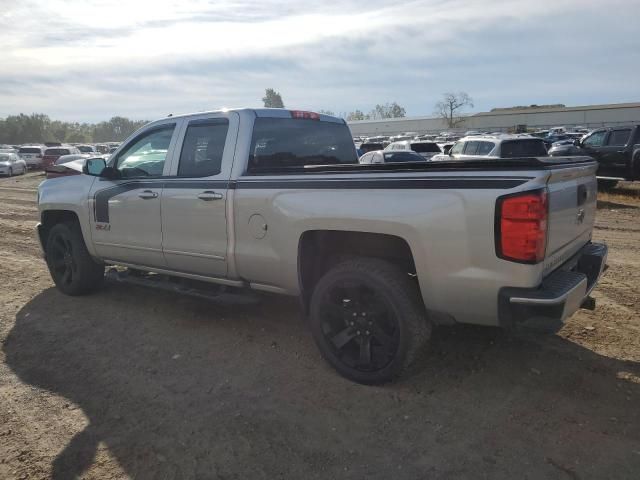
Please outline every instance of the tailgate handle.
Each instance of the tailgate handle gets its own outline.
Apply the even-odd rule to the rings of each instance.
[[[588,195],[587,189],[586,185],[583,184],[578,186],[577,193],[577,205],[579,206],[583,205],[586,202]]]

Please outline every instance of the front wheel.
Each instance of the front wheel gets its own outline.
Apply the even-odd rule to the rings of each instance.
[[[9,168],[8,173],[8,177],[12,177],[13,176],[13,172],[12,168]]]
[[[46,261],[53,280],[59,290],[68,295],[80,295],[92,292],[102,285],[104,278],[104,265],[93,260],[86,248],[79,225],[74,222],[54,225],[49,232],[46,247]]]
[[[311,329],[316,343],[325,359],[343,376],[358,383],[373,384],[388,382],[399,376],[412,362],[430,337],[431,326],[427,319],[416,284],[406,272],[383,260],[365,258],[345,261],[330,269],[319,281],[312,295],[310,313]]]

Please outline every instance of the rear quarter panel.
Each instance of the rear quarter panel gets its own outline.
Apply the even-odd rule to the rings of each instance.
[[[299,240],[304,232],[314,230],[335,230],[380,233],[401,237],[409,244],[414,258],[420,287],[425,304],[431,312],[451,316],[458,322],[497,325],[497,293],[502,286],[533,287],[542,280],[542,265],[523,265],[498,259],[495,254],[494,219],[496,198],[504,194],[539,188],[545,184],[548,174],[541,172],[516,172],[522,185],[510,188],[373,188],[296,188],[295,183],[286,184],[305,177],[240,177],[233,197],[235,233],[235,261],[238,274],[251,282],[271,286],[273,290],[294,295],[299,293],[297,262]],[[260,215],[267,227],[265,237],[257,238],[253,215]],[[456,172],[455,179],[490,178],[491,173]],[[267,188],[271,181],[283,182],[276,188]],[[514,177],[514,171],[493,178]],[[244,181],[258,182],[249,188],[243,185]],[[407,175],[386,174],[387,179]],[[439,178],[436,174],[429,173],[427,178]],[[346,175],[342,179],[359,178]],[[267,186],[260,189],[259,182]]]

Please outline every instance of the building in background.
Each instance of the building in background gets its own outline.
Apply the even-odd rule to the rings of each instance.
[[[441,118],[431,117],[410,117],[379,120],[352,121],[348,123],[354,136],[384,134],[396,134],[404,132],[437,133],[444,131],[457,131],[462,132],[470,130],[497,132],[516,131],[519,126],[524,126],[528,129],[541,129],[553,126],[582,126],[590,129],[605,126],[611,126],[631,124],[640,124],[640,103],[613,104],[567,107],[559,105],[555,106],[536,106],[492,109],[488,112],[483,112],[467,115],[464,124],[455,129],[448,128],[446,124]]]

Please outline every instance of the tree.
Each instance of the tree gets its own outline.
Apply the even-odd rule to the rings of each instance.
[[[281,96],[279,92],[277,92],[272,88],[266,88],[265,91],[265,96],[261,99],[264,103],[264,107],[271,108],[284,108],[284,104]]]
[[[365,114],[361,110],[356,110],[347,114],[346,117],[347,121],[370,120],[405,117],[406,113],[405,109],[395,102],[392,103],[378,104],[369,113]]]
[[[449,128],[453,128],[462,124],[465,119],[461,114],[462,109],[467,106],[474,107],[472,98],[465,92],[452,93],[450,92],[443,94],[443,100],[436,103],[434,113],[444,120]]]
[[[405,109],[399,105],[395,102],[391,103],[387,103],[383,105],[377,104],[373,110],[367,115],[368,119],[379,119],[394,118],[405,117],[406,113]]]
[[[364,120],[366,119],[365,115],[362,111],[358,110],[355,110],[355,111],[348,113],[346,117],[347,121],[353,121]]]

